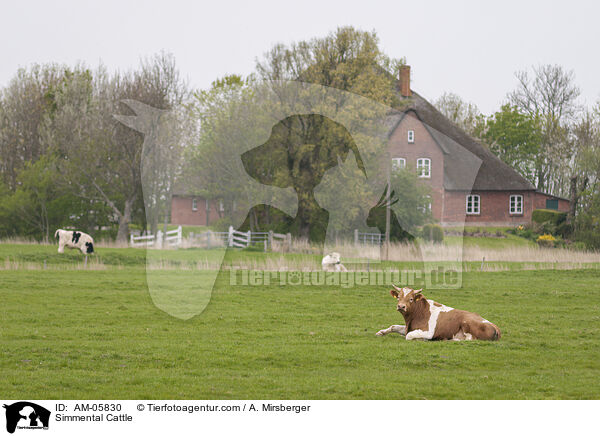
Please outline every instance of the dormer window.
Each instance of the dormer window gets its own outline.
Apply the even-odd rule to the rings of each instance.
[[[408,143],[414,143],[414,132],[413,130],[409,130],[408,133]]]

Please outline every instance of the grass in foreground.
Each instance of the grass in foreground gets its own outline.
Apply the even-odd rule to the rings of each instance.
[[[138,267],[106,271],[0,271],[0,343],[2,347],[0,390],[5,398],[73,399],[94,398],[136,399],[165,398],[227,399],[232,398],[333,399],[369,398],[378,399],[600,398],[600,271],[529,271],[505,273],[465,273],[463,289],[452,291],[430,291],[425,295],[451,306],[478,312],[501,327],[503,336],[500,342],[407,342],[400,336],[374,337],[377,330],[402,321],[385,287],[359,287],[355,288],[292,286],[248,287],[229,285],[226,277],[219,283],[205,312],[189,321],[179,321],[154,308],[146,288],[144,271]]]

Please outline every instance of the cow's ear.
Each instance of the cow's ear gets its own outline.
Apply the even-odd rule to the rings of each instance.
[[[414,291],[415,297],[415,301],[417,301],[422,298],[424,298],[422,294],[422,289]]]
[[[390,290],[390,293],[394,298],[398,298],[398,293],[395,289],[391,289],[393,290]]]

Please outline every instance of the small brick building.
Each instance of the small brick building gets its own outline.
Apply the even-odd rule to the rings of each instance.
[[[223,216],[223,204],[218,200],[207,200],[205,197],[191,194],[184,190],[176,190],[171,199],[171,224],[182,225],[210,225]]]
[[[389,149],[394,167],[414,167],[424,182],[429,184],[431,189],[431,212],[435,220],[446,226],[459,225],[508,226],[530,223],[533,210],[542,208],[569,211],[569,200],[540,192],[514,169],[504,163],[486,148],[453,123],[422,97],[410,89],[410,67],[405,66],[401,68],[398,84],[398,93],[401,100],[401,110],[392,115]]]

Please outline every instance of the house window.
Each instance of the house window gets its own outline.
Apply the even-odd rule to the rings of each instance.
[[[427,213],[431,213],[432,202],[431,197],[430,195],[425,195],[423,198],[423,202],[421,206],[418,207],[418,209],[421,213],[425,214]]]
[[[558,200],[558,199],[546,199],[546,209],[558,210],[558,205],[559,207]]]
[[[222,200],[219,200],[219,210],[222,212],[224,212],[224,204]]]
[[[408,143],[414,143],[414,132],[413,130],[409,130],[408,133]]]
[[[468,195],[466,198],[466,213],[469,214],[480,214],[480,196],[478,195]]]
[[[521,195],[511,195],[510,198],[510,214],[522,214],[523,212],[523,196]]]
[[[400,169],[404,169],[406,166],[406,159],[404,158],[392,158],[392,170],[396,171]]]
[[[192,211],[197,211],[197,200],[198,199],[194,198],[192,200]]]
[[[419,177],[424,178],[429,178],[431,177],[430,172],[431,174],[431,160],[428,158],[421,158],[417,160],[417,173]]]

